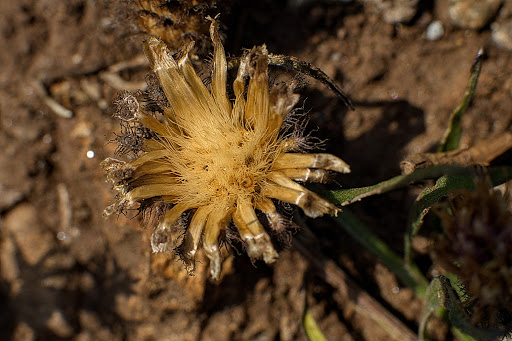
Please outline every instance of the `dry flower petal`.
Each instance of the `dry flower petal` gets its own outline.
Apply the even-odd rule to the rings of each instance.
[[[220,251],[223,240],[230,237],[241,239],[250,258],[272,263],[278,256],[265,225],[275,234],[286,234],[287,220],[279,214],[275,204],[281,201],[298,205],[309,217],[318,217],[324,214],[336,214],[339,210],[329,202],[294,181],[326,182],[330,171],[347,173],[351,170],[344,161],[330,154],[312,154],[288,153],[307,145],[307,137],[302,136],[303,124],[282,126],[300,97],[293,93],[293,84],[278,84],[270,89],[268,73],[268,53],[265,46],[255,47],[242,56],[236,79],[233,84],[234,101],[230,101],[227,91],[227,64],[224,50],[218,34],[216,21],[212,18],[210,33],[214,48],[212,79],[209,90],[204,84],[195,71],[188,57],[194,43],[187,44],[175,60],[163,42],[151,37],[144,43],[144,50],[159,85],[150,76],[148,92],[123,93],[116,103],[119,107],[117,115],[123,125],[125,134],[116,138],[122,146],[117,150],[131,152],[133,159],[128,162],[108,158],[102,164],[108,179],[119,192],[116,203],[106,209],[104,214],[121,213],[139,204],[142,210],[153,207],[167,208],[154,230],[151,240],[153,252],[177,251],[189,270],[193,272],[196,252],[202,248],[210,261],[210,271],[213,278],[220,278],[222,259]],[[268,223],[261,224],[256,210],[267,216]],[[175,238],[176,231],[184,227],[182,238]]]

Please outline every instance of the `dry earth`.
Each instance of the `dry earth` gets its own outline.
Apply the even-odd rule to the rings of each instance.
[[[114,153],[115,145],[108,142],[119,128],[112,116],[111,101],[124,83],[137,87],[149,70],[140,50],[143,34],[136,34],[135,21],[128,15],[134,4],[122,1],[59,0],[24,0],[0,2],[0,223],[0,339],[5,340],[306,340],[300,321],[306,300],[328,340],[389,340],[389,336],[370,319],[332,281],[329,285],[313,259],[330,259],[360,287],[351,294],[368,293],[415,332],[423,304],[384,267],[328,219],[306,220],[297,212],[296,221],[310,230],[297,231],[291,245],[282,251],[278,262],[270,268],[259,262],[253,265],[244,254],[227,259],[222,281],[213,283],[200,268],[194,278],[186,275],[180,263],[151,255],[147,237],[138,218],[103,219],[102,210],[114,197],[98,163]],[[270,52],[296,56],[319,67],[336,80],[352,97],[356,110],[349,112],[338,98],[315,80],[302,91],[304,106],[310,113],[310,128],[318,128],[314,135],[327,140],[326,149],[350,163],[353,174],[341,177],[328,186],[357,187],[372,184],[399,174],[399,161],[408,153],[432,151],[442,136],[449,114],[458,105],[465,88],[471,63],[479,48],[484,46],[487,54],[474,102],[463,121],[464,145],[509,130],[512,118],[512,52],[497,48],[491,40],[490,24],[476,30],[458,28],[450,22],[447,1],[418,1],[413,18],[405,24],[390,24],[372,1],[243,1],[221,15],[227,51],[233,55],[256,44],[266,43]],[[397,252],[401,252],[407,210],[418,191],[413,188],[365,200],[350,208]],[[434,18],[444,24],[444,35],[437,41],[425,40],[426,28]],[[511,20],[512,3],[506,0],[495,20]],[[434,337],[442,341],[447,338],[448,327],[438,324]],[[295,246],[298,240],[310,250],[305,253]],[[111,67],[133,62],[118,72]],[[428,259],[421,263],[428,272]]]

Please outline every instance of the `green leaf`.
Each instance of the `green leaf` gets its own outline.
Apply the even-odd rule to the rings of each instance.
[[[427,325],[430,317],[437,307],[443,307],[449,311],[448,318],[451,324],[458,329],[460,332],[478,340],[496,340],[497,337],[505,335],[503,331],[495,328],[482,328],[476,327],[471,323],[470,318],[463,305],[459,296],[458,296],[449,279],[443,276],[440,276],[433,279],[427,289],[426,296],[426,306],[421,321],[419,331],[420,340],[424,340]]]
[[[439,300],[439,296],[438,292],[442,291],[442,283],[437,279],[433,279],[429,285],[426,291],[425,300],[425,306],[422,317],[420,322],[418,335],[421,341],[425,340],[427,339],[426,332],[426,327],[429,320],[432,315],[435,311],[440,305]]]
[[[319,328],[308,307],[306,305],[304,312],[302,321],[305,332],[307,337],[309,341],[327,341],[326,337],[323,334]]]
[[[400,175],[374,185],[365,187],[338,190],[327,192],[323,192],[322,195],[334,202],[344,206],[370,196],[384,193],[389,191],[407,186],[414,182],[423,180],[437,178],[445,174],[454,173],[467,172],[467,169],[462,167],[444,165],[427,168],[418,169],[411,173],[406,175]]]
[[[452,114],[450,118],[449,125],[441,142],[438,148],[437,152],[444,152],[457,149],[459,146],[462,130],[460,123],[462,116],[466,111],[474,95],[478,79],[480,73],[483,56],[483,51],[481,48],[478,52],[471,69],[471,75],[463,98],[460,104]]]
[[[414,182],[430,179],[435,179],[445,175],[462,175],[466,177],[460,181],[468,181],[468,176],[474,173],[473,168],[469,168],[457,166],[443,165],[427,168],[420,168],[409,174],[405,175],[400,175],[374,185],[364,187],[329,191],[319,191],[320,194],[334,203],[344,206],[348,205],[367,197],[384,193],[400,188],[405,187]],[[502,167],[491,170],[491,176],[496,178],[501,176],[502,179],[510,179],[510,173],[512,168],[508,167]],[[449,182],[457,182],[456,177]],[[435,198],[428,200],[434,200],[432,203],[436,202]],[[430,192],[427,189],[425,196]],[[496,183],[493,178],[493,183]]]

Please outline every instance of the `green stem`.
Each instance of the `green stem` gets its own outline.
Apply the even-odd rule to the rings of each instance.
[[[340,226],[358,242],[375,256],[387,267],[406,285],[414,290],[419,297],[424,297],[428,284],[427,280],[415,264],[410,264],[406,267],[402,259],[386,245],[387,244],[378,237],[356,217],[345,208],[344,211],[339,213],[337,217],[333,218]]]

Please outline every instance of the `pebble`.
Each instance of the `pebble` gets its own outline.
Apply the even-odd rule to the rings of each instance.
[[[35,332],[28,324],[24,322],[19,322],[16,326],[13,331],[11,336],[11,340],[16,341],[31,341],[36,340],[36,336]]]
[[[407,23],[411,21],[416,14],[417,10],[418,0],[364,0],[365,4],[366,3],[376,10],[381,16],[384,21],[389,24]]]
[[[42,134],[43,128],[38,124],[34,122],[28,121],[30,122],[18,122],[12,123],[14,124],[7,129],[8,133],[17,139],[26,142],[32,142],[38,139]]]
[[[106,327],[95,313],[87,310],[80,310],[78,313],[79,323],[81,327],[84,332],[80,333],[75,339],[76,340],[85,341],[94,340],[116,340],[116,339],[110,330]]]
[[[73,334],[73,329],[65,318],[62,312],[58,310],[52,312],[50,318],[46,322],[46,326],[56,335],[61,338],[70,338]]]
[[[480,29],[487,25],[496,14],[501,4],[502,0],[450,0],[448,9],[450,18],[452,23],[462,28],[475,29]]]
[[[442,22],[438,20],[434,20],[436,21],[431,22],[427,28],[425,36],[425,39],[432,41],[438,40],[443,37],[444,32],[444,28]]]
[[[71,131],[70,136],[73,138],[90,138],[92,135],[94,131],[94,126],[91,122],[87,121],[79,121],[73,128]]]
[[[17,245],[25,261],[30,265],[37,265],[53,246],[53,237],[48,231],[44,231],[37,214],[36,208],[30,204],[20,204],[7,213],[5,217],[5,229],[12,234]]]
[[[493,23],[491,26],[492,33],[491,35],[492,39],[496,45],[500,48],[510,51],[512,51],[512,20],[501,23]]]
[[[1,184],[0,185],[0,212],[8,210],[10,208],[23,199],[24,195],[22,191],[18,190],[19,189],[10,188]]]
[[[42,279],[41,282],[41,286],[47,288],[54,290],[64,290],[68,284],[68,278],[64,275],[55,275],[53,276],[48,276]]]
[[[390,24],[403,23],[407,23],[413,19],[417,12],[417,8],[418,0],[394,0],[391,7],[383,11],[383,17],[384,21]]]

